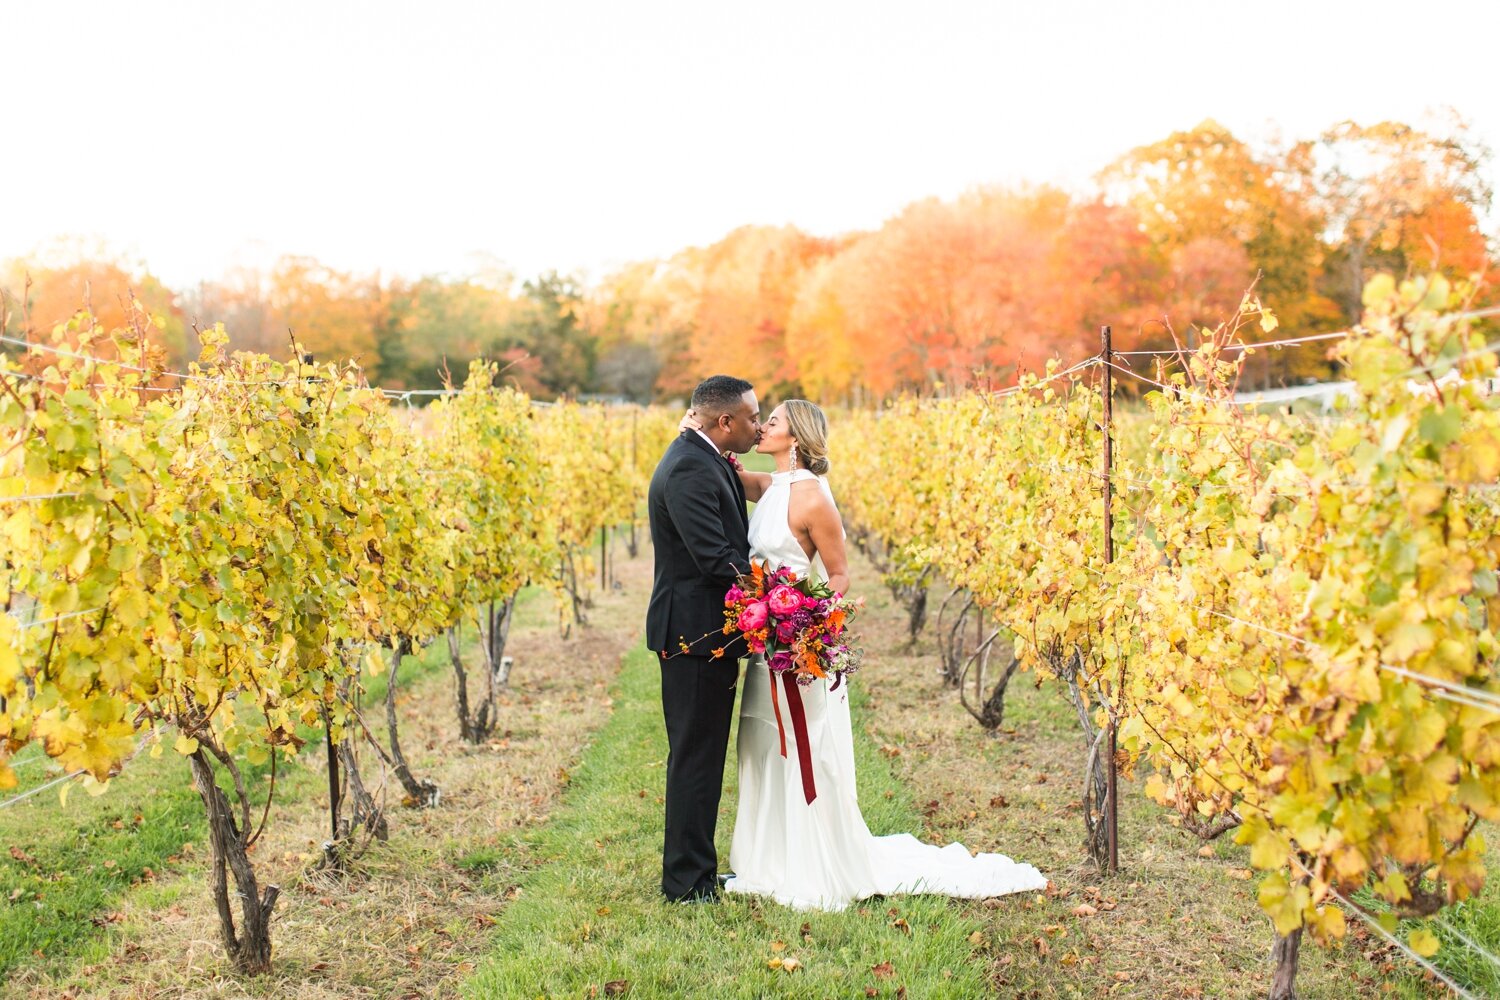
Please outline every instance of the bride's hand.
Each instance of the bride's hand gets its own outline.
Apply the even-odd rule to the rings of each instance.
[[[696,431],[702,431],[703,427],[701,423],[696,417],[695,410],[689,409],[679,424],[679,432]]]

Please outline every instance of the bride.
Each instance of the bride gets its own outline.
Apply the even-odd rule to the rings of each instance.
[[[800,909],[838,910],[872,895],[926,893],[975,898],[1044,889],[1048,881],[1034,867],[997,854],[972,855],[961,845],[931,846],[908,834],[872,836],[858,807],[848,687],[822,678],[801,689],[816,796],[806,801],[796,740],[780,738],[769,670],[759,654],[749,661],[742,696],[737,752],[739,798],[726,891],[761,895]],[[805,400],[788,400],[776,408],[764,425],[756,450],[775,459],[776,473],[739,471],[747,499],[756,503],[749,525],[750,555],[770,568],[787,566],[803,577],[811,571],[840,593],[847,593],[849,582],[843,527],[827,479],[827,421],[821,409]],[[698,426],[691,411],[683,423],[684,429]]]

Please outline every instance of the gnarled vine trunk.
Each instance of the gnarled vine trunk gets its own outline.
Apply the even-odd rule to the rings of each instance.
[[[513,594],[505,601],[489,602],[481,612],[479,625],[480,649],[485,661],[485,683],[483,693],[476,708],[471,707],[468,671],[462,660],[458,628],[448,629],[447,640],[457,686],[457,710],[462,738],[471,743],[478,743],[488,739],[495,729],[498,719],[498,693],[507,685],[512,662],[504,653],[513,619],[517,596]]]
[[[959,687],[961,702],[965,708],[987,732],[994,733],[1003,722],[1006,692],[1010,681],[1018,669],[1019,662],[1012,651],[994,686],[986,693],[986,679],[989,661],[1000,630],[995,628],[966,661],[961,674]],[[974,700],[971,705],[967,691],[966,678],[971,669],[974,674]]]
[[[351,732],[346,731],[344,740],[331,747],[330,770],[338,776],[332,783],[330,798],[331,839],[324,846],[325,864],[330,868],[343,869],[347,863],[363,854],[371,840],[387,841],[389,834],[388,825],[382,808],[365,786],[361,772],[358,750],[362,736],[359,728]],[[350,707],[358,720],[358,708],[353,699],[355,679],[347,676],[339,685],[338,694],[341,701]],[[331,732],[331,719],[325,706],[324,722]],[[379,745],[374,745],[375,751],[380,752]]]
[[[438,786],[426,779],[418,780],[412,772],[401,749],[399,738],[399,722],[396,706],[397,676],[402,660],[412,651],[411,640],[403,635],[394,642],[385,701],[388,730],[387,734],[392,767],[412,806],[423,808],[437,804],[440,796]]]
[[[975,606],[973,595],[961,588],[955,588],[944,598],[939,608],[936,623],[940,675],[948,686],[957,687],[962,684],[964,667],[968,659],[966,652],[966,626],[969,615]],[[953,617],[949,617],[950,606],[956,608]]]
[[[1106,817],[1108,794],[1109,755],[1108,740],[1109,729],[1096,727],[1089,709],[1090,701],[1080,682],[1083,665],[1082,653],[1075,649],[1063,659],[1050,655],[1056,675],[1064,682],[1069,700],[1076,712],[1087,748],[1083,779],[1082,811],[1085,827],[1085,845],[1090,857],[1102,871],[1109,871],[1109,850]]]
[[[189,756],[194,785],[206,807],[211,857],[211,886],[218,915],[222,941],[236,969],[244,974],[257,975],[270,971],[272,952],[270,931],[271,919],[280,891],[277,885],[268,885],[262,893],[247,853],[251,842],[249,807],[241,779],[235,774],[237,795],[241,800],[238,822],[228,798],[217,782],[215,769],[204,749],[204,738],[200,736],[200,747]],[[240,917],[236,923],[233,898],[239,899]],[[221,760],[230,759],[228,766],[233,771],[232,758],[216,753]],[[227,882],[232,875],[235,888],[232,895]]]
[[[1295,980],[1298,969],[1300,945],[1304,929],[1299,927],[1289,935],[1283,936],[1277,933],[1272,950],[1274,968],[1269,1000],[1295,1000]]]

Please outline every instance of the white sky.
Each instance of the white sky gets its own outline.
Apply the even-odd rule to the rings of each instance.
[[[1312,136],[1342,118],[1419,120],[1426,110],[1452,104],[1492,147],[1500,147],[1500,93],[1492,79],[1500,6],[1492,0],[1454,0],[1431,9],[1373,0],[1230,3],[1066,0],[874,2],[656,0],[398,3],[0,0],[0,258],[18,256],[61,234],[98,236],[142,259],[171,285],[215,276],[233,261],[264,262],[284,252],[311,254],[338,268],[420,273],[465,271],[476,252],[497,256],[523,276],[552,267],[598,276],[613,265],[712,242],[742,223],[793,223],[820,235],[876,226],[911,200],[993,182],[1033,181],[1080,185],[1120,153],[1213,116],[1247,139]]]

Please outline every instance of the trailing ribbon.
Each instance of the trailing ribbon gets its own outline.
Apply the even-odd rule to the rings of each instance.
[[[770,690],[773,709],[776,719],[780,744],[780,754],[783,758],[787,757],[785,734],[780,708],[779,697],[777,690],[777,676],[774,671],[770,671]]]
[[[804,707],[799,688],[793,669],[779,673],[786,695],[798,754],[802,784],[806,803],[810,805],[817,798],[812,764],[810,743]],[[770,676],[771,695],[780,741],[780,753],[783,758],[787,757],[786,740],[777,691],[777,672],[768,669]]]

